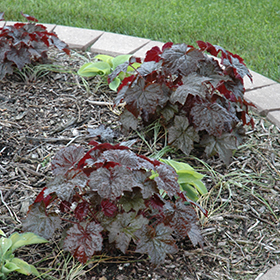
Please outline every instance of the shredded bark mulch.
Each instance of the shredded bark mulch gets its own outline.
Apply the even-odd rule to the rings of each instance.
[[[187,157],[179,153],[166,155],[189,163],[206,177],[202,179],[210,192],[198,202],[210,212],[207,218],[199,212],[205,244],[204,248],[193,248],[188,239],[178,243],[179,253],[168,257],[162,266],[155,269],[151,267],[147,256],[133,253],[125,255],[114,252],[97,256],[84,267],[60,248],[59,236],[46,244],[24,247],[16,252],[17,256],[35,265],[38,270],[43,273],[43,279],[88,279],[92,280],[163,279],[205,280],[210,279],[255,279],[273,266],[279,263],[280,255],[280,146],[280,129],[252,111],[255,121],[255,128],[247,128],[246,141],[235,153],[228,168],[217,157],[208,159],[200,155],[200,159],[193,156]],[[115,131],[114,143],[135,139],[137,143],[133,147],[134,151],[148,155],[152,153],[137,134],[125,135],[121,132],[118,117],[122,108],[113,108],[112,104],[115,94],[96,77],[83,82],[75,73],[93,54],[72,51],[71,58],[52,49],[49,56],[51,64],[59,66],[42,69],[34,66],[33,70],[12,74],[0,82],[0,227],[8,236],[21,228],[21,221],[25,216],[29,206],[36,196],[53,176],[51,172],[51,159],[60,148],[71,145],[86,145],[91,139],[88,129],[95,128],[102,124]],[[7,279],[34,279],[34,276],[23,276],[14,273]],[[162,147],[159,140],[158,148]]]

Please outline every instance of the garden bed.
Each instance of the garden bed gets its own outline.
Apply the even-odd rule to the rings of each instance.
[[[110,254],[109,249],[90,261],[87,266],[82,266],[59,247],[59,234],[47,244],[29,246],[17,251],[18,256],[35,265],[38,270],[44,274],[43,279],[118,279],[205,279],[253,279],[279,262],[280,250],[279,222],[280,210],[280,152],[279,129],[262,117],[252,113],[255,121],[255,129],[247,128],[246,141],[235,153],[228,168],[217,158],[208,159],[200,153],[195,156],[187,157],[180,153],[167,154],[163,157],[170,156],[175,159],[187,162],[205,176],[204,181],[209,193],[198,201],[209,213],[208,218],[199,213],[205,244],[204,248],[193,248],[190,241],[186,240],[178,244],[179,252],[166,258],[164,265],[156,269],[152,268],[147,256],[133,253],[125,255],[115,251]],[[163,148],[161,140],[149,143],[152,148],[149,149],[143,139],[136,134],[123,135],[118,122],[118,116],[122,108],[113,108],[112,104],[115,94],[96,78],[88,80],[88,87],[75,73],[91,54],[73,52],[71,57],[53,50],[50,53],[50,61],[63,67],[64,71],[46,71],[48,66],[40,72],[36,67],[24,77],[17,74],[7,76],[0,84],[0,188],[1,192],[0,227],[8,236],[21,228],[21,221],[25,217],[29,205],[52,177],[50,160],[62,147],[73,145],[83,145],[88,149],[87,143],[91,140],[102,141],[99,137],[91,138],[88,129],[97,127],[101,124],[114,130],[113,142],[118,143],[122,141],[135,140],[132,151],[148,156]],[[32,275],[27,277],[14,274],[7,279],[33,279]]]

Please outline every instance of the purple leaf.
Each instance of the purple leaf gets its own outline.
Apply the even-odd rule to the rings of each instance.
[[[174,230],[174,234],[180,238],[184,239],[187,235],[189,237],[194,247],[198,244],[203,248],[203,239],[199,228],[197,224],[198,220],[196,212],[193,207],[189,205],[185,205],[181,200],[177,200],[175,203],[167,201],[163,207],[163,211],[166,217],[164,223],[169,226]]]
[[[129,244],[131,240],[134,236],[134,234],[137,230],[141,229],[142,226],[148,224],[149,220],[141,215],[137,217],[135,212],[131,212],[129,213],[125,213],[119,214],[117,215],[115,220],[109,225],[105,228],[109,231],[109,243],[116,242],[116,247],[118,248],[125,254],[128,248]]]
[[[100,168],[95,171],[91,172],[89,179],[90,179],[88,184],[92,191],[97,191],[102,198],[106,198],[110,200],[114,200],[118,197],[122,195],[124,191],[132,191],[132,184],[131,180],[132,176],[132,172],[127,168],[123,166],[116,165],[115,167],[110,170],[106,168]]]
[[[193,143],[195,142],[199,142],[199,136],[198,134],[192,126],[189,126],[189,122],[187,118],[183,116],[180,116],[176,115],[174,121],[174,125],[169,128],[168,131],[168,143],[171,144],[179,149],[188,155],[193,148]]]
[[[147,160],[138,156],[134,153],[128,150],[106,150],[108,151],[104,151],[100,157],[106,161],[110,162],[114,162],[124,166],[132,170],[138,170],[143,168],[144,169],[150,170],[154,168],[153,164],[152,164]]]
[[[177,180],[178,180],[178,176],[174,168],[164,163],[161,163],[158,167],[157,165],[155,170],[158,174],[158,176],[154,179],[158,185],[158,189],[161,189],[165,191],[171,199],[174,195],[178,195],[179,192],[180,194],[180,187]]]
[[[232,156],[233,151],[237,149],[238,146],[236,137],[233,135],[229,133],[224,133],[219,137],[209,136],[205,136],[202,140],[200,144],[205,147],[205,152],[208,157],[218,154],[222,160],[226,165],[229,165],[231,156]]]
[[[31,62],[31,58],[30,60],[31,55],[30,54],[26,48],[20,48],[19,50],[14,47],[12,47],[12,49],[8,52],[6,56],[8,60],[9,60],[15,63],[18,68],[19,70],[20,68],[21,71],[25,64],[30,64]]]
[[[195,126],[198,131],[206,130],[209,135],[220,136],[224,131],[228,131],[232,129],[239,121],[235,115],[228,111],[218,103],[212,103],[205,101],[207,102],[197,102],[191,109],[190,113],[193,118],[193,122]]]
[[[66,174],[69,169],[74,167],[75,163],[79,161],[84,155],[84,151],[83,147],[79,146],[71,146],[63,148],[57,152],[55,156],[52,160],[52,170],[54,175],[62,175]]]
[[[99,136],[100,137],[102,141],[107,142],[112,142],[114,137],[116,137],[116,136],[113,130],[109,127],[106,128],[102,123],[100,126],[94,129],[92,129],[88,128],[88,132],[90,133],[89,137],[95,137]]]
[[[128,89],[125,95],[124,101],[127,103],[126,108],[137,118],[141,112],[144,112],[145,116],[155,113],[157,106],[166,102],[167,102],[167,96],[168,94],[167,89],[159,84],[146,84],[145,79],[139,78],[134,86]]]
[[[193,72],[197,71],[197,64],[200,60],[204,58],[204,54],[199,50],[198,50],[191,46],[187,46],[186,44],[178,44],[174,45],[170,48],[164,50],[161,56],[163,60],[163,65],[164,69],[167,73],[174,74],[180,74],[184,76],[186,76]]]
[[[102,243],[103,239],[101,233],[103,229],[101,225],[94,222],[89,223],[84,223],[76,224],[67,231],[67,235],[64,241],[63,248],[68,251],[76,258],[81,262],[84,263],[90,258],[97,252],[101,251],[102,247]]]
[[[22,225],[22,230],[26,232],[32,232],[38,235],[47,239],[51,238],[56,229],[60,228],[61,223],[60,219],[56,213],[50,213],[46,216],[44,202],[39,202],[31,205],[30,209],[26,218],[23,220]]]
[[[154,265],[158,265],[164,262],[166,254],[175,254],[178,250],[175,240],[171,237],[172,232],[172,228],[168,227],[161,223],[154,228],[148,225],[143,225],[141,230],[137,231],[135,235],[139,238],[138,244],[137,245],[136,252],[141,253],[146,253],[151,257],[151,261]]]
[[[183,105],[184,105],[189,94],[194,95],[192,96],[197,96],[197,95],[202,98],[205,98],[207,90],[207,89],[204,83],[211,80],[210,78],[198,75],[197,73],[191,73],[191,74],[187,76],[182,78],[183,85],[178,87],[176,91],[172,93],[172,94],[170,98],[170,102],[174,104],[178,102]]]
[[[73,170],[66,175],[68,176],[60,175],[56,175],[56,177],[51,181],[47,184],[47,188],[44,192],[45,197],[50,194],[54,192],[56,193],[58,197],[62,200],[71,201],[75,191],[75,187],[79,187],[83,188],[86,184],[88,179],[86,175],[81,171],[80,170],[76,171]]]

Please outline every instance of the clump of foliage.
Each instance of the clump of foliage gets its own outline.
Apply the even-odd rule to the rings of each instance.
[[[0,242],[0,279],[4,279],[12,272],[17,272],[26,275],[35,274],[33,275],[39,276],[39,272],[37,270],[34,266],[29,264],[23,260],[14,256],[14,251],[19,248],[23,246],[34,244],[45,243],[49,241],[31,232],[28,232],[20,234],[16,232],[11,235],[7,238],[2,230],[0,230],[0,235],[2,235]]]
[[[115,100],[116,105],[123,101],[126,105],[120,117],[123,128],[127,130],[131,129],[136,130],[140,123],[146,126],[158,120],[168,133],[168,143],[189,155],[195,144],[205,148],[205,152],[209,157],[218,154],[223,161],[228,164],[233,151],[237,148],[242,140],[241,136],[244,132],[244,125],[254,125],[253,120],[248,114],[249,103],[244,99],[244,88],[243,79],[246,75],[251,79],[251,75],[242,58],[222,48],[197,40],[198,48],[189,45],[166,43],[161,50],[156,46],[147,52],[144,62],[129,78],[124,79],[119,88],[118,94]],[[126,62],[118,67],[109,77],[109,81],[115,78],[120,71],[125,71],[130,64]],[[205,51],[212,55],[207,55]]]
[[[160,159],[160,161],[165,163],[173,167],[176,172],[178,176],[178,182],[182,191],[185,191],[186,196],[192,200],[196,201],[199,199],[200,195],[204,195],[208,192],[206,187],[202,181],[204,175],[201,174],[196,171],[188,164],[183,162],[179,162],[174,160],[168,159]]]
[[[70,51],[67,44],[59,39],[57,35],[53,32],[48,32],[46,27],[41,24],[34,24],[39,21],[35,18],[26,14],[21,13],[28,21],[28,23],[17,23],[13,25],[5,25],[4,27],[0,27],[0,80],[4,78],[6,74],[13,74],[13,67],[16,66],[20,70],[22,70],[24,66],[30,64],[34,61],[45,60],[47,57],[47,52],[50,46],[53,46],[61,50],[70,55]],[[0,21],[5,19],[3,11],[0,15]]]
[[[100,76],[107,80],[108,75],[112,73],[117,67],[125,62],[129,61],[132,65],[127,68],[125,72],[120,72],[112,81],[108,82],[110,90],[116,91],[124,78],[130,76],[134,71],[137,68],[142,64],[138,63],[142,61],[130,57],[133,55],[121,55],[114,57],[107,55],[98,54],[93,58],[98,61],[86,63],[77,71],[78,75],[85,77],[89,77]]]
[[[124,253],[129,249],[136,252],[149,254],[151,263],[158,265],[163,262],[167,254],[177,253],[176,239],[184,239],[188,237],[194,246],[198,244],[203,245],[203,240],[197,223],[198,219],[193,205],[199,206],[206,216],[206,211],[194,202],[190,200],[180,188],[177,180],[178,176],[173,168],[165,163],[135,154],[127,147],[121,145],[101,144],[93,141],[89,144],[95,146],[85,153],[82,146],[72,146],[61,149],[52,160],[52,170],[55,177],[41,192],[30,207],[27,217],[23,222],[23,230],[32,232],[49,239],[56,230],[61,227],[61,219],[72,227],[67,227],[66,236],[63,242],[63,248],[68,251],[80,261],[84,263],[103,248],[104,240],[107,240]],[[58,206],[56,211],[54,205]]]

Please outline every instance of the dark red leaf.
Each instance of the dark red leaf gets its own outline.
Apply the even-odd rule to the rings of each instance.
[[[144,113],[146,117],[143,119],[147,120],[148,115],[155,113],[156,109],[158,105],[163,104],[168,101],[168,92],[166,88],[159,84],[146,84],[144,79],[139,78],[134,86],[129,88],[126,93],[124,100],[127,104],[126,107],[128,111],[129,111],[137,118],[141,112],[145,112]]]
[[[57,214],[55,213],[48,213],[46,216],[45,208],[46,210],[45,205],[43,201],[39,202],[38,202],[31,205],[27,217],[23,220],[22,225],[22,230],[26,232],[32,232],[38,235],[47,239],[51,238],[56,229],[60,228],[60,225],[61,221]]]
[[[152,207],[153,208],[158,210],[162,210],[165,203],[162,198],[162,197],[157,194],[154,194],[148,201],[148,202]]]
[[[189,122],[187,117],[178,115],[175,115],[174,124],[174,125],[168,128],[168,143],[184,152],[185,154],[189,155],[189,154],[193,148],[193,143],[195,142],[199,142],[199,136],[197,132],[194,128],[194,127],[189,125]]]
[[[164,70],[168,73],[172,74],[180,74],[184,76],[186,76],[191,73],[196,71],[197,69],[197,62],[204,58],[204,54],[199,50],[195,49],[194,47],[188,46],[185,44],[177,44],[175,45],[174,45],[170,48],[165,49],[161,56],[164,62],[163,63]]]
[[[62,175],[58,175],[53,179],[55,180],[51,181],[47,184],[47,188],[44,192],[45,197],[47,195],[55,192],[58,197],[62,200],[71,201],[72,198],[75,192],[75,187],[84,188],[87,182],[88,178],[85,173],[79,170],[76,171],[72,170],[71,172],[67,173],[67,176]]]
[[[117,215],[115,220],[106,228],[109,232],[109,243],[116,242],[116,247],[118,248],[125,254],[131,240],[134,236],[134,234],[137,230],[141,229],[142,226],[149,223],[149,220],[145,218],[141,215],[137,216],[135,212],[131,212],[129,213],[125,213],[119,214]]]
[[[173,230],[169,227],[168,227],[161,223],[154,228],[148,225],[143,225],[141,229],[136,232],[135,234],[139,239],[136,250],[136,252],[142,253],[146,253],[151,257],[151,261],[154,265],[158,265],[164,262],[166,254],[173,254],[177,252],[178,248],[175,241],[171,235]]]
[[[237,140],[235,136],[229,133],[223,133],[220,137],[210,136],[204,136],[204,137],[201,142],[201,146],[205,146],[205,152],[207,156],[212,156],[218,154],[222,160],[226,165],[229,165],[231,156],[232,156],[233,151],[237,149],[238,145],[237,144]]]
[[[54,175],[65,175],[69,169],[74,167],[75,163],[76,163],[81,160],[84,155],[84,151],[83,147],[79,146],[71,146],[63,148],[57,152],[55,156],[52,160],[52,170]]]
[[[139,210],[145,208],[145,206],[142,194],[140,188],[135,188],[137,187],[133,188],[133,192],[124,192],[124,195],[120,198],[119,202],[122,206],[125,211],[128,212],[131,210],[134,210],[137,214]]]
[[[193,118],[194,124],[197,130],[201,131],[202,130],[206,130],[209,135],[220,136],[225,131],[231,130],[239,121],[236,116],[217,103],[203,102],[197,102],[192,108],[190,113]]]
[[[34,201],[34,203],[41,202],[42,200],[45,205],[45,207],[49,207],[48,206],[53,200],[57,198],[58,197],[54,194],[50,194],[46,196],[45,197],[44,192],[47,188],[48,187],[44,187],[40,193],[39,193]]]
[[[132,176],[132,171],[125,167],[117,165],[113,169],[109,170],[105,168],[100,168],[95,171],[91,172],[89,179],[90,179],[88,184],[92,191],[97,191],[99,195],[103,198],[111,200],[115,200],[115,199],[123,194],[123,191],[132,191],[132,184],[131,180]]]
[[[105,161],[118,163],[119,164],[128,168],[131,170],[136,170],[143,169],[150,170],[154,168],[153,164],[149,163],[151,162],[149,161],[144,158],[138,157],[136,154],[129,150],[106,150],[108,151],[104,151],[100,156],[102,160],[103,158]]]
[[[172,42],[168,42],[164,44],[162,48],[162,52],[163,51],[168,48],[170,48],[174,45],[173,44]]]
[[[67,231],[67,235],[64,241],[64,245],[63,246],[66,251],[70,251],[71,254],[81,262],[84,263],[96,253],[96,252],[101,251],[103,238],[102,237],[101,232],[103,229],[101,225],[94,222],[88,223],[83,223],[76,224]]]
[[[104,213],[104,215],[108,217],[112,217],[115,216],[116,212],[118,209],[116,205],[107,199],[103,200],[102,200],[101,204],[101,208]]]
[[[184,239],[187,235],[189,237],[194,247],[198,244],[203,248],[203,239],[199,228],[197,224],[198,220],[196,212],[190,205],[186,205],[182,202],[180,200],[176,200],[175,204],[172,202],[167,201],[163,207],[163,211],[166,217],[164,223],[169,226],[174,230],[174,234],[180,238]]]
[[[162,52],[158,46],[154,46],[154,47],[147,51],[146,54],[144,61],[145,62],[151,61],[158,62],[159,62],[161,58],[160,55]]]
[[[174,103],[178,102],[182,105],[184,105],[189,94],[193,95],[194,96],[198,96],[202,98],[205,98],[207,90],[205,83],[211,80],[210,78],[202,76],[196,73],[192,73],[182,79],[183,85],[178,87],[176,91],[172,93],[171,97],[170,98],[171,103],[176,104]]]
[[[20,48],[19,50],[14,47],[12,47],[12,49],[8,52],[6,56],[8,60],[9,60],[15,63],[18,68],[18,69],[22,70],[22,69],[25,65],[26,64],[30,64],[31,62],[31,56],[29,52],[28,53],[28,49],[24,48]]]
[[[85,218],[88,213],[89,209],[89,203],[85,201],[83,201],[79,203],[76,207],[74,211],[75,216],[80,222]]]
[[[38,21],[35,17],[34,17],[27,14],[24,14],[21,10],[20,14],[24,17],[29,21],[39,22]]]
[[[7,61],[9,62],[1,63],[0,64],[0,80],[2,80],[5,76],[7,74],[12,74],[13,72],[12,64],[14,63]]]
[[[71,203],[67,201],[64,200],[63,202],[62,200],[59,206],[59,208],[62,213],[67,212],[69,212],[71,209]]]
[[[160,164],[162,165],[156,166],[155,171],[157,172],[158,176],[154,179],[158,185],[158,189],[161,189],[165,191],[171,199],[174,195],[178,195],[181,191],[180,192],[180,187],[177,181],[178,180],[178,176],[174,168],[164,163]]]
[[[141,190],[143,198],[146,199],[150,198],[153,194],[158,193],[159,189],[158,191],[157,185],[154,180],[150,179],[149,177],[151,176],[151,172],[147,172],[146,170],[139,170],[133,172],[133,179],[131,183],[132,185],[132,187],[139,187]]]
[[[138,123],[138,119],[130,112],[126,109],[125,108],[121,114],[119,119],[122,125],[122,128],[127,131],[131,130],[129,129],[135,130],[137,129]]]

